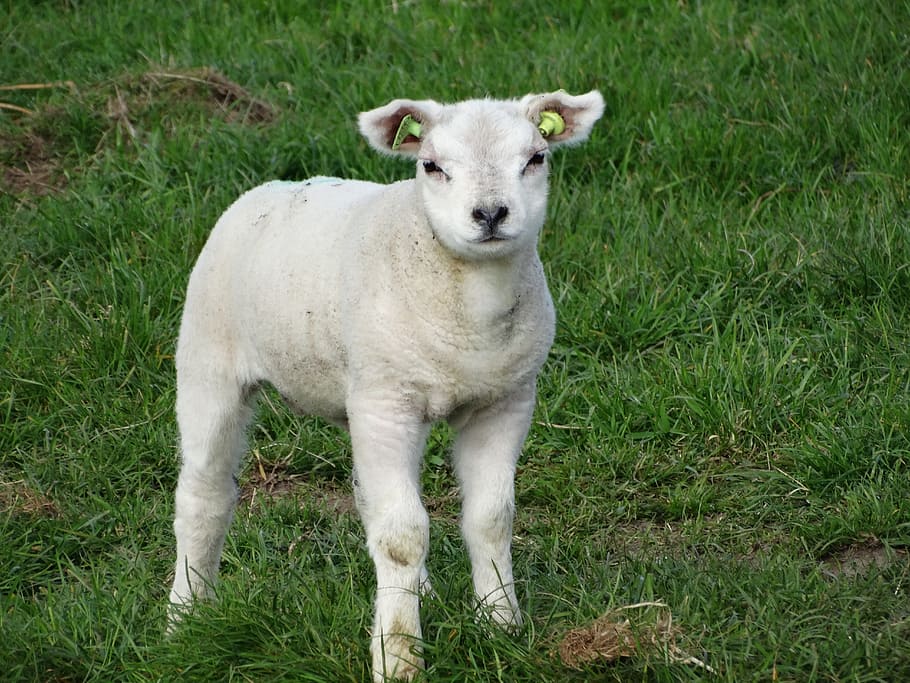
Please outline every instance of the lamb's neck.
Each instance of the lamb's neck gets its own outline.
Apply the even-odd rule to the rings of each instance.
[[[461,296],[465,314],[480,324],[493,322],[513,312],[519,304],[521,294],[527,285],[526,269],[529,254],[521,254],[508,259],[467,263],[461,270]]]
[[[524,294],[538,283],[540,266],[535,247],[524,249],[506,258],[485,260],[465,260],[451,253],[432,233],[424,219],[419,218],[410,225],[408,233],[399,232],[396,238],[397,266],[394,270],[404,287],[402,293],[410,309],[417,316],[432,321],[436,328],[450,328],[453,333],[470,329],[480,332],[491,326],[496,327],[515,313]]]

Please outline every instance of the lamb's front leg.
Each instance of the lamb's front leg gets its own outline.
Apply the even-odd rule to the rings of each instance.
[[[535,395],[534,385],[528,385],[507,399],[473,415],[459,431],[453,453],[455,469],[461,485],[463,502],[462,531],[470,556],[474,588],[480,607],[495,623],[517,628],[522,622],[515,593],[511,554],[511,541],[514,510],[514,480],[516,464],[530,425]]]
[[[360,399],[348,401],[349,420],[354,456],[354,481],[357,506],[365,528],[368,548],[376,567],[377,590],[371,647],[374,682],[396,679],[412,679],[423,667],[418,593],[422,580],[426,580],[425,561],[428,547],[429,519],[420,499],[419,482],[420,466],[429,426],[416,419],[396,414],[394,408],[377,401]]]

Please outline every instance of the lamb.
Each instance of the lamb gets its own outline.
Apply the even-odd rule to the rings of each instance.
[[[514,586],[511,553],[515,466],[532,420],[536,378],[554,338],[554,311],[536,245],[545,218],[550,150],[585,140],[605,108],[599,91],[576,96],[560,91],[512,100],[471,100],[453,104],[400,99],[359,115],[360,132],[378,152],[416,159],[416,178],[390,184],[319,177],[303,182],[271,182],[245,193],[219,219],[199,257],[189,281],[177,350],[177,414],[182,458],[176,494],[175,528],[177,557],[169,614],[172,629],[197,597],[210,596],[237,495],[235,479],[257,390],[267,382],[276,388],[296,413],[322,416],[348,430],[352,443],[355,498],[376,572],[377,587],[371,645],[373,680],[412,679],[423,666],[418,595],[429,587],[426,567],[429,519],[420,498],[419,475],[426,438],[433,422],[447,420],[457,432],[452,457],[462,496],[462,532],[470,558],[479,614],[511,629],[522,623]]]

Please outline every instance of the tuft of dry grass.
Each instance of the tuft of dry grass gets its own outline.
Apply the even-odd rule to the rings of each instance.
[[[60,82],[10,84],[0,85],[0,92],[16,92],[31,91],[53,89],[63,87],[69,88],[74,93],[76,89],[74,81],[58,81]],[[4,110],[22,114],[34,114],[34,110],[8,102],[0,101],[0,110]]]
[[[569,631],[564,635],[558,646],[559,655],[563,664],[572,669],[581,670],[589,665],[600,662],[613,662],[621,658],[629,658],[654,653],[665,654],[671,661],[697,666],[711,673],[716,673],[711,667],[681,650],[677,644],[677,639],[683,631],[674,623],[669,607],[661,602],[643,602],[612,609],[589,624]],[[657,617],[652,622],[640,618],[634,622],[626,615],[632,610],[658,609]]]

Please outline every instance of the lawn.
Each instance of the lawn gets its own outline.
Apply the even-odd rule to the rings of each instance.
[[[173,555],[171,523],[177,468],[173,354],[185,286],[193,263],[218,215],[243,191],[268,179],[333,174],[388,182],[414,173],[409,163],[378,157],[356,133],[356,114],[397,97],[455,99],[598,88],[608,108],[587,145],[553,155],[549,217],[540,245],[559,319],[556,342],[539,381],[539,406],[518,472],[514,556],[524,628],[514,637],[474,622],[467,562],[458,531],[458,495],[448,460],[449,429],[432,432],[422,484],[432,523],[429,565],[437,592],[423,608],[428,681],[910,681],[910,6],[901,2],[669,2],[293,2],[3,1],[0,13],[0,663],[0,679],[14,681],[362,681],[368,678],[373,572],[352,500],[347,436],[321,421],[294,419],[274,394],[266,394],[241,478],[241,499],[225,550],[218,601],[201,608],[171,639],[163,636]]]

